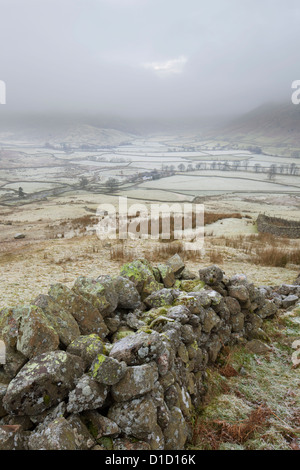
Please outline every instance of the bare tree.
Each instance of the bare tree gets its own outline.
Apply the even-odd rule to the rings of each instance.
[[[108,189],[112,191],[116,190],[116,187],[117,189],[119,183],[117,179],[112,177],[110,177],[105,184]]]

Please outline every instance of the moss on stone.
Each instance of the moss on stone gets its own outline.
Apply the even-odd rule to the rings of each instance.
[[[48,406],[50,402],[50,396],[48,395],[44,395],[43,400],[45,405]]]
[[[107,450],[113,450],[113,442],[112,438],[108,437],[102,437],[99,439],[97,439],[98,444],[99,444]]]

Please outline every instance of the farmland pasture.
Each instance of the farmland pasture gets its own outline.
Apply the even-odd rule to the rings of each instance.
[[[30,197],[42,196],[43,191],[47,192],[47,197],[57,197],[64,193],[83,191],[88,194],[101,194],[126,195],[131,198],[159,201],[190,201],[198,195],[209,197],[216,195],[242,193],[269,194],[298,193],[300,186],[299,170],[300,160],[282,155],[268,155],[230,147],[220,143],[209,141],[203,141],[197,136],[186,137],[166,135],[132,139],[128,143],[101,149],[91,150],[76,148],[65,151],[59,148],[47,149],[42,147],[18,146],[10,145],[3,153],[3,164],[0,170],[0,202],[15,205],[23,202],[11,197],[21,185],[27,195],[26,203],[30,202]],[[106,184],[109,178],[115,178],[119,183],[112,192]]]

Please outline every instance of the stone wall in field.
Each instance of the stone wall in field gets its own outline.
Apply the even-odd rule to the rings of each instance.
[[[257,224],[258,232],[267,233],[271,234],[276,236],[289,238],[293,239],[300,238],[300,222],[290,221],[283,219],[272,217],[267,216],[263,214],[260,214],[257,219]]]
[[[132,261],[122,267],[118,276],[101,275],[97,279],[78,277],[71,289],[62,284],[52,285],[47,295],[39,295],[31,304],[6,308],[0,312],[0,338],[6,345],[6,361],[0,368],[0,449],[64,449],[69,450],[86,449],[183,450],[191,438],[193,413],[202,403],[207,394],[207,370],[215,363],[223,346],[254,340],[263,336],[262,326],[264,319],[275,315],[280,305],[279,294],[274,295],[268,289],[256,287],[242,274],[229,278],[215,265],[190,273],[179,256],[175,255],[166,262],[154,265],[143,259]]]

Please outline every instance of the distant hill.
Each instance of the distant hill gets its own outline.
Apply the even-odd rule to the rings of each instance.
[[[4,143],[13,142],[20,145],[28,143],[36,145],[43,145],[47,143],[51,145],[66,144],[80,146],[80,145],[101,146],[113,146],[129,142],[137,137],[132,133],[128,132],[126,129],[122,130],[118,129],[119,125],[115,125],[112,121],[74,116],[59,116],[50,115],[46,116],[32,115],[2,115],[0,121],[0,143]]]
[[[284,104],[272,103],[267,103],[239,117],[211,132],[210,135],[214,135],[218,139],[230,140],[236,142],[254,144],[263,146],[267,146],[295,148],[300,148],[300,105],[295,105],[291,103]]]

